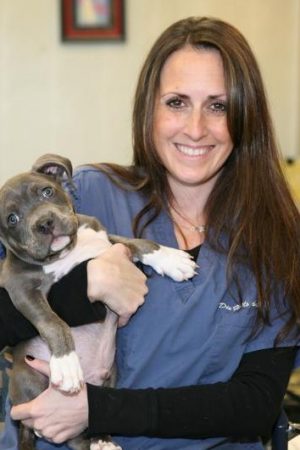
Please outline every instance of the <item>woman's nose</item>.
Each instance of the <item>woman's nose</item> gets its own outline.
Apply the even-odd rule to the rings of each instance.
[[[207,123],[205,115],[202,111],[197,110],[193,110],[189,115],[186,120],[185,130],[185,134],[189,136],[193,141],[197,141],[207,134]]]

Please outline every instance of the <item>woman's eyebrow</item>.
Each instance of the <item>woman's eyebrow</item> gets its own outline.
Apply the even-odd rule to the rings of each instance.
[[[208,98],[212,100],[218,99],[222,97],[225,98],[223,97],[227,97],[226,93],[222,93],[222,94],[209,95]]]
[[[184,100],[190,98],[190,95],[186,94],[180,93],[180,91],[175,91],[171,90],[173,91],[161,92],[160,94],[161,98],[165,97],[174,96],[179,97]],[[221,94],[216,94],[208,95],[207,98],[210,102],[212,100],[225,99],[227,98],[227,94],[225,93],[219,93]]]

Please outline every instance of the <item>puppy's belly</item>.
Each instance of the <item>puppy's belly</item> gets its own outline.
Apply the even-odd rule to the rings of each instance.
[[[71,329],[75,344],[75,348],[80,361],[84,376],[85,381],[95,385],[101,385],[110,377],[115,355],[115,341],[117,316],[109,310],[107,316],[104,322],[91,324],[73,328]],[[50,357],[49,348],[39,336],[28,341],[24,348],[24,355],[29,354],[37,358],[49,361]]]

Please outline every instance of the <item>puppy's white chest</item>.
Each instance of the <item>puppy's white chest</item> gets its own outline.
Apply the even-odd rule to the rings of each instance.
[[[109,240],[107,234],[104,230],[97,231],[82,225],[78,230],[77,237],[77,243],[73,249],[54,262],[43,266],[43,270],[45,274],[53,274],[54,278],[54,282],[56,282],[72,270],[77,265],[86,260],[97,257],[104,251],[112,245]]]

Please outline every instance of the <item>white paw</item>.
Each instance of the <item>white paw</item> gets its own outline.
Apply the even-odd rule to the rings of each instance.
[[[90,450],[122,450],[122,448],[112,442],[109,442],[100,440],[97,442],[94,441],[90,446]]]
[[[84,380],[82,371],[77,354],[73,351],[67,355],[59,357],[52,356],[50,360],[50,381],[61,390],[67,392],[78,392],[82,388]]]
[[[142,262],[147,265],[151,266],[155,271],[161,275],[167,275],[171,278],[176,281],[183,281],[193,277],[196,273],[197,264],[187,252],[180,250],[164,246],[160,246],[160,248],[151,253],[143,254]]]

